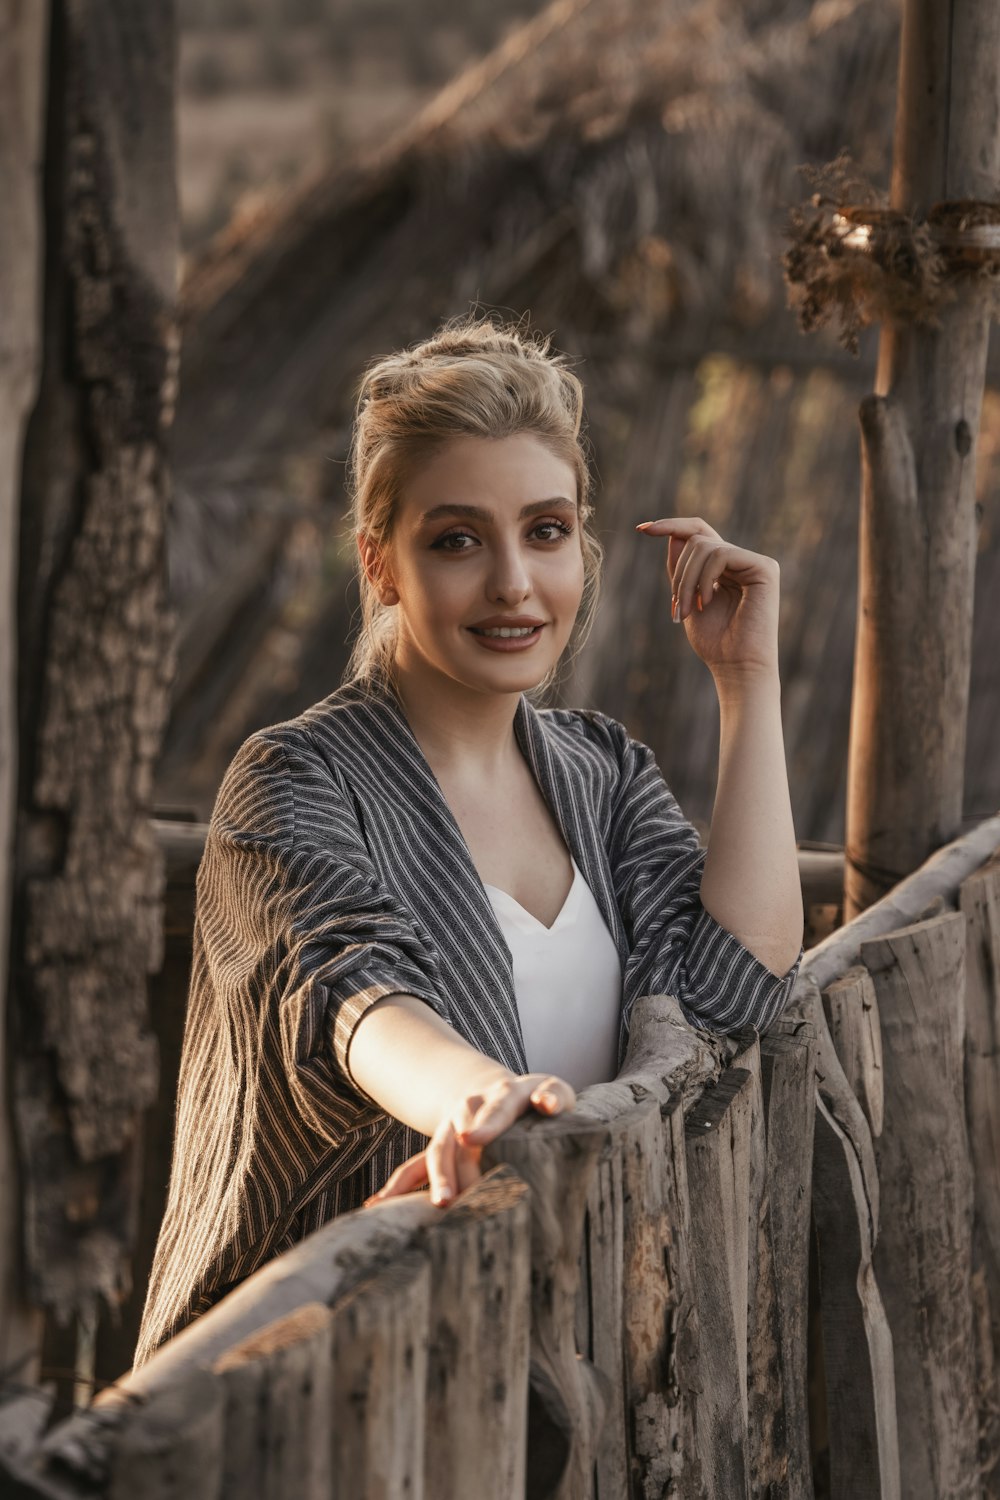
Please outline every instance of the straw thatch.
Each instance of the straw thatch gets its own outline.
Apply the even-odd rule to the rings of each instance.
[[[370,356],[420,336],[473,301],[527,314],[583,363],[608,549],[608,606],[568,693],[616,712],[655,746],[679,794],[696,816],[707,819],[714,776],[714,702],[707,677],[667,634],[660,559],[636,552],[632,520],[696,509],[738,542],[778,554],[785,572],[785,675],[793,788],[800,835],[839,838],[852,641],[857,481],[853,409],[866,377],[829,338],[802,339],[787,308],[780,263],[789,208],[807,193],[796,168],[830,160],[844,147],[874,180],[886,180],[892,126],[899,12],[879,1],[557,0],[446,89],[408,130],[366,161],[335,169],[268,216],[236,228],[189,277],[177,449],[182,498],[174,546],[176,591],[183,618],[180,689],[163,772],[163,797],[206,809],[226,758],[249,727],[328,692],[338,679],[351,603],[345,550],[336,543],[354,381]],[[974,806],[1000,795],[990,766],[969,784]],[[318,543],[326,546],[325,571],[308,571]]]

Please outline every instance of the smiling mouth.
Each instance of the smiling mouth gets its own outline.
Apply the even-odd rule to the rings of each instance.
[[[508,653],[521,651],[532,648],[538,641],[545,627],[544,623],[535,626],[499,627],[467,627],[472,635],[483,648],[495,652]]]
[[[538,633],[543,626],[538,625],[534,626],[500,627],[469,627],[474,634],[490,638],[524,638]]]

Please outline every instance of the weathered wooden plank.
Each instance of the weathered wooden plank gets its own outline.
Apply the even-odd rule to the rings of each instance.
[[[614,1143],[591,1193],[588,1257],[587,1349],[616,1392],[598,1458],[597,1491],[599,1497],[621,1493],[651,1498],[668,1492],[684,1500],[701,1495],[700,1461],[695,1446],[694,1404],[698,1382],[698,1318],[688,1254],[691,1231],[684,1135],[684,1100],[692,1102],[718,1074],[729,1042],[694,1030],[684,1018],[674,997],[640,997],[632,1013],[626,1057],[615,1082],[585,1089],[577,1100],[577,1114],[609,1123]],[[613,1414],[621,1409],[621,1436],[612,1431]],[[615,1318],[625,1337],[614,1335]]]
[[[995,1362],[1000,1364],[1000,857],[995,858],[966,879],[960,888],[959,905],[967,920],[966,975],[966,1031],[965,1054],[966,1119],[973,1170],[976,1229],[991,1310]]]
[[[748,1205],[747,1401],[748,1443],[747,1453],[750,1489],[753,1495],[788,1494],[788,1441],[783,1382],[776,1263],[772,1234],[768,1158],[760,1044],[755,1033],[750,1045],[740,1049],[732,1066],[744,1069],[751,1074]]]
[[[438,1212],[423,1194],[414,1194],[334,1219],[274,1260],[268,1262],[160,1348],[146,1363],[131,1371],[94,1399],[98,1410],[104,1402],[121,1398],[150,1397],[162,1386],[173,1383],[185,1369],[210,1366],[230,1348],[308,1302],[319,1301],[329,1305],[365,1277],[395,1259],[409,1245],[419,1228],[433,1221]]]
[[[901,1500],[901,1494],[892,1337],[872,1263],[873,1250],[865,1186],[853,1144],[819,1095],[816,1100],[812,1203],[817,1239],[831,1473],[831,1500]]]
[[[971,1305],[972,1179],[965,1119],[964,1078],[966,916],[960,913],[947,913],[862,944],[862,959],[874,979],[881,1018],[885,1083],[885,1126],[876,1147],[884,1202],[881,1237],[876,1245],[874,1263],[893,1337],[902,1483],[907,1500],[978,1497],[977,1415]]]
[[[787,1500],[814,1500],[809,1434],[807,1372],[808,1334],[807,1323],[815,1105],[816,1038],[809,1029],[801,1027],[797,1034],[790,1029],[764,1033],[760,1044],[767,1150],[767,1182],[776,1277],[778,1325],[788,1466],[786,1482]]]
[[[0,11],[0,182],[5,208],[0,220],[0,475],[0,1368],[26,1384],[38,1379],[42,1331],[42,1311],[30,1303],[21,1280],[22,1205],[20,1199],[9,1085],[12,1075],[6,1048],[12,1029],[8,1021],[7,964],[14,879],[12,860],[17,801],[19,500],[25,423],[37,393],[43,330],[38,297],[44,258],[43,196],[40,179],[47,86],[48,0],[25,6],[14,0],[1,0]]]
[[[337,1415],[331,1399],[332,1353],[331,1313],[323,1303],[307,1303],[226,1351],[212,1366],[223,1392],[225,1416],[221,1496],[234,1499],[251,1493],[258,1500],[326,1500],[331,1491],[331,1414],[335,1424]]]
[[[431,1263],[431,1303],[426,1396],[425,1493],[436,1500],[503,1500],[524,1493],[526,1474],[528,1374],[529,1368],[532,1252],[528,1188],[510,1168],[499,1168],[478,1181],[421,1236]],[[559,1300],[558,1314],[570,1323],[559,1330],[560,1339],[572,1346],[573,1297]]]
[[[822,991],[860,961],[862,942],[919,921],[936,897],[952,900],[961,883],[1000,849],[1000,815],[984,820],[931,855],[918,870],[901,881],[884,897],[807,952],[802,961],[800,979],[809,978]]]
[[[973,1252],[973,1298],[979,1414],[979,1445],[984,1491],[992,1499],[1000,1494],[1000,859],[996,858],[964,881],[959,894],[959,907],[967,917],[965,1082],[966,1088],[966,1117],[973,1171],[974,1211]]]
[[[53,1429],[44,1439],[30,1469],[32,1487],[26,1492],[68,1500],[75,1496],[94,1495],[109,1500],[221,1500],[225,1435],[223,1385],[210,1371],[191,1368],[158,1389],[153,1399],[134,1399],[121,1389],[112,1390],[101,1409],[81,1408],[74,1418]]]
[[[331,1417],[333,1496],[363,1496],[369,1500],[424,1500],[424,1442],[437,1436],[426,1432],[426,1389],[430,1311],[430,1262],[426,1253],[411,1249],[340,1299],[333,1308],[333,1389]]]
[[[483,1165],[508,1162],[531,1189],[531,1351],[526,1494],[529,1500],[579,1500],[589,1492],[605,1412],[606,1384],[594,1366],[578,1357],[575,1345],[575,1313],[583,1224],[590,1185],[607,1142],[607,1129],[601,1125],[569,1114],[552,1118],[525,1117],[483,1151]]]
[[[747,1419],[747,1328],[753,1075],[745,1069],[727,1069],[686,1117],[687,1166],[692,1230],[691,1256],[700,1322],[701,1386],[697,1407],[697,1440],[708,1500],[748,1500],[750,1492]]]
[[[873,1137],[881,1134],[883,1114],[882,1045],[877,1000],[871,978],[862,966],[854,966],[823,990],[823,1000],[832,1039],[846,1077],[863,1109]]]
[[[589,1188],[576,1308],[577,1350],[598,1369],[607,1382],[607,1410],[595,1462],[594,1500],[627,1500],[629,1467],[623,1334],[625,1277],[623,1262],[624,1223],[626,1190],[623,1185],[623,1157],[628,1129],[616,1120],[609,1123],[608,1140]],[[659,1130],[659,1109],[651,1101],[649,1105]]]

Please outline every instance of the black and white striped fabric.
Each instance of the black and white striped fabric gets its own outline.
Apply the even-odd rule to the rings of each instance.
[[[171,1181],[135,1357],[136,1364],[253,1270],[333,1217],[358,1205],[427,1140],[388,1115],[353,1083],[346,1066],[348,1043],[359,1019],[378,998],[405,991],[427,1002],[474,1046],[519,1073],[527,1071],[507,945],[462,835],[391,688],[354,680],[296,718],[253,734],[238,751],[219,790],[198,875],[192,970],[178,1089]],[[768,1026],[786,1003],[799,964],[778,978],[702,907],[699,894],[705,851],[665,783],[650,751],[610,717],[593,711],[536,708],[522,695],[514,718],[517,740],[616,940],[624,970],[619,1057],[624,1053],[632,1005],[642,993],[673,993],[694,1026],[720,1031]]]

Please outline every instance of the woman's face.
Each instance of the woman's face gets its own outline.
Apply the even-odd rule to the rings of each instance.
[[[414,473],[402,492],[379,584],[386,602],[398,608],[397,661],[402,668],[439,673],[468,687],[485,692],[518,692],[537,685],[559,658],[568,641],[581,602],[584,574],[574,469],[530,433],[496,439],[462,437],[450,441]]]

